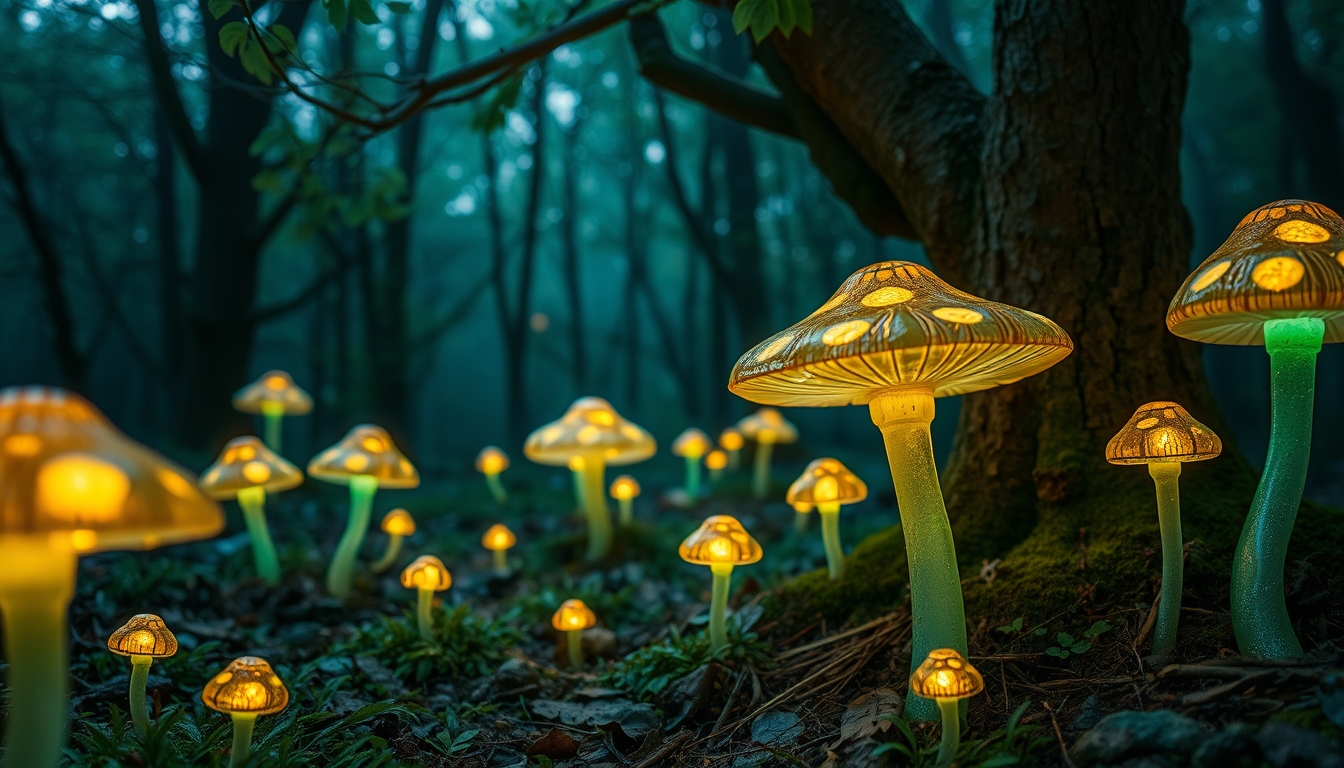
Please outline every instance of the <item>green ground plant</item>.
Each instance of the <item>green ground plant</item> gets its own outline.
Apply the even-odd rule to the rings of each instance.
[[[1038,764],[1036,760],[1052,741],[1040,726],[1021,724],[1022,718],[1033,703],[1029,699],[1020,705],[1009,718],[1004,728],[996,731],[982,739],[963,739],[957,752],[956,763],[961,768],[1003,768],[1010,766]],[[887,715],[882,718],[892,723],[899,739],[881,745],[874,752],[874,757],[891,751],[905,756],[904,764],[916,768],[935,765],[940,741],[932,728],[922,735],[917,735],[900,715]]]
[[[353,639],[337,648],[337,652],[373,657],[388,666],[398,677],[413,683],[420,683],[434,676],[470,678],[488,675],[507,657],[506,652],[523,638],[522,633],[501,620],[486,618],[474,613],[467,604],[452,609],[435,611],[433,615],[433,640],[425,641],[419,635],[414,617],[408,613],[399,618],[382,616],[359,630]]]
[[[674,681],[711,662],[717,662],[734,669],[749,665],[759,669],[770,664],[770,646],[750,630],[750,622],[738,622],[736,614],[727,624],[728,644],[716,653],[711,647],[709,635],[703,631],[683,634],[673,627],[666,639],[634,651],[599,677],[599,684],[626,691],[640,700],[652,699]]]

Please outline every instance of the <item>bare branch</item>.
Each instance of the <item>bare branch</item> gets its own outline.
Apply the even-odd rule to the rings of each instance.
[[[144,40],[145,52],[157,102],[188,167],[197,182],[203,181],[205,174],[205,159],[200,140],[191,124],[172,74],[167,50],[160,34],[161,25],[154,0],[135,0]],[[171,151],[165,147],[159,151]]]

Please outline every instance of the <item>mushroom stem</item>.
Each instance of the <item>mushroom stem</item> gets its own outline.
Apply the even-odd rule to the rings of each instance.
[[[506,503],[508,498],[507,492],[503,486],[498,473],[486,473],[485,477],[490,490],[496,502],[501,505]]]
[[[1178,479],[1181,473],[1181,464],[1177,462],[1155,462],[1147,465],[1155,483],[1163,554],[1163,570],[1158,613],[1151,650],[1153,655],[1166,655],[1175,648],[1183,588],[1183,554],[1184,546],[1181,529]]]
[[[354,475],[349,478],[350,496],[350,506],[347,526],[341,538],[327,574],[327,587],[330,594],[340,598],[346,598],[351,590],[355,562],[370,521],[372,502],[378,486],[377,478],[369,475]]]
[[[153,661],[152,657],[143,655],[131,655],[132,667],[129,692],[129,705],[134,728],[142,742],[147,738],[148,728],[148,716],[145,698],[148,674]]]
[[[620,527],[627,528],[633,525],[633,498],[618,498],[619,518]]]
[[[582,649],[582,629],[566,630],[567,639],[568,655],[571,667],[576,671],[582,671],[584,664]]]
[[[794,529],[796,533],[801,534],[805,532],[809,525],[810,520],[808,512],[796,512],[794,520]]]
[[[710,469],[709,476],[709,482],[711,486],[716,486],[722,481],[723,470],[718,468]]]
[[[507,549],[497,549],[493,551],[493,564],[496,575],[503,577],[509,575],[509,569],[507,559]]]
[[[252,547],[256,569],[259,576],[272,586],[278,586],[280,582],[280,571],[276,551],[269,532],[264,510],[266,493],[262,486],[239,489],[237,499],[242,510]]]
[[[584,457],[584,467],[582,471],[583,489],[581,496],[588,525],[588,544],[586,561],[595,562],[606,556],[610,549],[612,538],[612,526],[606,501],[604,475],[605,465],[604,457],[599,454],[591,454]]]
[[[284,407],[282,403],[268,401],[260,404],[264,422],[264,441],[268,448],[277,453],[281,453],[282,435],[282,428],[284,413]]]
[[[773,448],[773,441],[758,440],[755,455],[755,468],[753,480],[753,489],[754,497],[759,500],[765,499],[768,493],[770,478],[770,465]]]
[[[1305,482],[1311,442],[1316,360],[1323,341],[1324,323],[1320,318],[1271,319],[1264,324],[1265,347],[1270,357],[1271,385],[1271,432],[1264,470],[1235,552],[1231,577],[1231,613],[1234,632],[1242,655],[1254,658],[1297,658],[1304,652],[1293,630],[1284,599],[1284,565]]]
[[[936,702],[941,714],[942,730],[942,736],[936,762],[937,768],[947,768],[953,764],[960,742],[960,711],[959,700],[954,698],[937,698]]]
[[[835,581],[842,579],[844,568],[844,553],[840,542],[839,523],[840,503],[823,503],[816,506],[820,517],[824,546],[827,558],[830,580]]]
[[[965,656],[967,646],[963,599],[953,537],[940,486],[931,442],[930,425],[935,413],[935,402],[931,390],[897,390],[880,393],[869,403],[872,420],[882,432],[891,468],[905,540],[910,579],[911,604],[914,620],[911,657],[912,671],[936,648],[952,648]],[[910,693],[904,709],[912,719],[931,720],[935,716],[933,702]]]
[[[572,470],[574,495],[576,500],[577,508],[583,511],[587,509],[585,498],[585,478],[583,470]]]
[[[726,619],[727,603],[730,590],[731,578],[733,563],[715,563],[710,565],[712,574],[712,584],[711,603],[709,621],[709,631],[712,651],[717,652],[727,647]]]
[[[253,731],[257,715],[252,713],[231,713],[233,732],[232,750],[229,764],[230,768],[240,768],[247,763],[250,754]]]
[[[384,573],[393,565],[400,552],[404,536],[397,534],[389,534],[389,539],[387,547],[382,557],[370,566],[371,573]]]
[[[726,450],[728,460],[727,469],[732,472],[736,472],[740,466],[740,449],[733,449],[729,450]]]
[[[701,476],[700,457],[687,455],[685,458],[686,470],[686,483],[685,490],[689,501],[693,503],[699,498],[700,494]]]
[[[432,588],[418,588],[416,614],[418,631],[421,638],[426,641],[432,641],[434,637],[433,630],[432,611],[434,591]]]
[[[55,545],[47,535],[0,539],[0,613],[3,617],[9,692],[7,747],[5,766],[9,768],[56,768],[66,737],[66,693],[68,677],[66,612],[74,591],[77,554],[68,546]]]

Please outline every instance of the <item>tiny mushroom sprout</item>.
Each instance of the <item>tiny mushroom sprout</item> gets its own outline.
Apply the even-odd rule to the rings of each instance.
[[[718,442],[719,447],[727,453],[729,470],[734,472],[738,469],[740,461],[740,452],[746,442],[742,434],[737,428],[731,426],[724,429],[720,434]]]
[[[236,499],[242,511],[251,542],[257,574],[273,587],[280,583],[280,568],[265,516],[265,502],[267,494],[291,489],[303,483],[303,474],[299,469],[272,451],[256,437],[246,436],[230,440],[214,464],[207,468],[200,478],[200,487],[215,500]]]
[[[414,534],[417,530],[415,521],[408,511],[402,508],[395,508],[387,513],[381,520],[380,528],[389,538],[387,547],[383,556],[369,567],[372,573],[383,573],[390,569],[395,562],[400,552],[404,539]]]
[[[507,576],[509,572],[507,557],[507,551],[517,544],[517,537],[509,528],[502,524],[497,523],[491,526],[482,537],[482,545],[493,553],[493,562],[494,572],[500,576]]]
[[[721,479],[723,470],[728,466],[728,457],[726,451],[719,449],[713,449],[705,457],[705,466],[710,470],[710,480],[711,484],[718,483]]]
[[[145,700],[146,686],[149,670],[154,659],[170,657],[176,654],[178,647],[177,639],[159,616],[151,614],[140,614],[133,617],[108,638],[107,647],[112,653],[130,657],[132,664],[132,672],[129,691],[129,706],[135,730],[143,742],[148,732],[148,716]]]
[[[236,659],[207,683],[202,693],[202,702],[211,709],[231,716],[233,730],[233,738],[230,768],[239,768],[247,763],[251,748],[253,730],[257,716],[276,714],[284,710],[289,703],[289,693],[279,677],[264,658],[245,656]]]
[[[936,762],[937,768],[946,768],[952,764],[960,743],[960,701],[978,694],[984,690],[984,682],[979,672],[954,648],[933,649],[911,675],[909,684],[910,692],[919,697],[934,700],[940,711],[943,731]]]
[[[797,480],[789,488],[786,500],[794,505],[801,503],[815,505],[821,518],[823,538],[831,581],[842,578],[844,567],[844,553],[840,542],[838,520],[841,505],[858,503],[866,498],[868,493],[866,485],[837,459],[823,458],[812,461]]]
[[[569,660],[572,668],[576,671],[583,669],[582,638],[582,631],[596,625],[596,615],[581,599],[567,599],[552,616],[552,628],[565,633],[567,642]]]
[[[278,453],[281,449],[283,416],[289,415],[305,415],[313,409],[313,402],[309,394],[295,384],[289,374],[283,371],[273,370],[262,375],[258,380],[238,391],[232,401],[235,409],[243,413],[260,414],[264,417],[265,444]]]
[[[700,461],[713,446],[708,437],[700,429],[690,428],[681,433],[674,441],[671,448],[673,455],[684,457],[686,466],[686,477],[685,492],[689,500],[693,503],[700,495]]]
[[[641,494],[641,486],[632,476],[623,474],[615,478],[610,487],[610,496],[618,501],[619,519],[620,526],[628,528],[633,524],[633,500]]]
[[[750,536],[738,520],[731,516],[715,515],[706,519],[698,529],[683,541],[679,548],[680,557],[690,563],[710,566],[712,575],[712,586],[709,631],[712,650],[719,651],[727,646],[726,611],[733,567],[737,565],[748,565],[758,562],[764,554],[758,542]]]
[[[606,502],[604,475],[606,466],[631,464],[651,458],[656,451],[656,443],[648,432],[621,417],[606,400],[595,397],[584,397],[575,401],[561,419],[544,426],[531,434],[525,443],[524,452],[529,459],[540,464],[567,466],[581,475],[582,489],[580,501],[587,517],[589,539],[586,559],[591,562],[601,559],[609,551],[612,538],[612,526]],[[572,460],[576,458],[582,460],[576,465]]]
[[[417,590],[417,628],[422,639],[430,642],[433,638],[432,610],[434,593],[447,590],[451,585],[451,574],[439,558],[429,555],[424,555],[419,557],[404,569],[401,575],[401,582],[404,587]]]
[[[1344,219],[1324,205],[1298,200],[1282,200],[1259,208],[1244,217],[1225,242],[1189,276],[1172,301],[1165,321],[1171,333],[1204,343],[1264,346],[1270,358],[1271,430],[1264,470],[1234,555],[1231,578],[1231,615],[1234,633],[1242,655],[1255,658],[1302,657],[1303,650],[1293,630],[1285,604],[1284,571],[1286,553],[1303,492],[1310,451],[1316,360],[1323,343],[1344,342]]]
[[[341,441],[316,456],[308,465],[308,474],[315,479],[349,486],[351,498],[347,525],[327,573],[327,589],[333,595],[344,599],[350,593],[356,559],[370,522],[373,498],[379,488],[399,489],[414,488],[420,484],[418,472],[396,447],[387,432],[379,426],[366,424],[354,427]]]
[[[488,486],[497,503],[503,504],[507,501],[508,495],[499,477],[501,473],[509,467],[510,463],[508,456],[501,450],[494,446],[487,446],[480,451],[475,460],[475,469],[485,476]]]
[[[1146,464],[1155,483],[1162,545],[1163,567],[1159,606],[1152,646],[1153,656],[1165,655],[1174,650],[1180,611],[1183,585],[1183,562],[1184,544],[1181,530],[1178,482],[1182,463],[1216,458],[1222,451],[1221,440],[1212,430],[1192,417],[1183,407],[1173,402],[1159,401],[1142,405],[1106,446],[1106,458],[1112,464]]]
[[[756,442],[755,462],[753,480],[753,494],[758,499],[764,499],[768,493],[770,481],[770,465],[774,445],[796,442],[798,435],[796,427],[782,416],[775,408],[762,408],[755,413],[744,418],[738,422],[737,428],[743,436]]]
[[[219,506],[198,488],[193,476],[121,434],[93,405],[74,393],[47,387],[17,387],[0,390],[0,613],[3,617],[8,684],[7,765],[13,768],[53,768],[59,762],[66,731],[68,665],[66,612],[75,590],[78,556],[104,551],[145,549],[212,537],[223,528],[224,518]]]
[[[1011,383],[1049,368],[1072,352],[1072,340],[1058,325],[1036,313],[977,298],[948,285],[923,266],[908,262],[880,262],[853,273],[824,305],[807,318],[758,344],[736,362],[728,388],[745,399],[768,405],[821,407],[867,404],[873,422],[882,432],[895,486],[908,558],[912,612],[914,617],[912,663],[936,648],[951,648],[966,653],[966,630],[959,568],[933,454],[930,430],[936,398],[973,392]],[[905,711],[915,719],[928,720],[936,716],[932,703],[910,696]]]
[[[809,519],[809,514],[813,511],[814,505],[808,502],[802,501],[795,501],[790,503],[795,511],[794,522],[794,528],[797,533],[801,533],[805,531],[808,525]]]

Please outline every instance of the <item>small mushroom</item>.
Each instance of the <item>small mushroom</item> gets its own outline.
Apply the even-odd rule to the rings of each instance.
[[[1153,637],[1152,654],[1158,656],[1169,654],[1175,647],[1183,587],[1183,565],[1184,545],[1181,529],[1178,481],[1184,462],[1207,460],[1221,455],[1222,442],[1212,430],[1192,417],[1182,406],[1173,402],[1159,401],[1142,405],[1106,446],[1106,459],[1113,464],[1146,464],[1155,484],[1162,545],[1163,573],[1159,600],[1160,604]]]
[[[258,657],[245,656],[236,659],[207,683],[202,693],[202,702],[211,709],[231,716],[233,730],[232,750],[229,768],[240,768],[247,763],[251,750],[252,734],[257,717],[279,713],[287,707],[289,700],[288,690],[266,660]]]
[[[430,555],[424,555],[419,557],[404,569],[401,575],[401,582],[404,588],[417,589],[417,626],[421,638],[426,641],[432,641],[434,637],[431,611],[435,592],[447,590],[451,585],[451,575],[440,559]]]
[[[596,615],[581,599],[568,599],[562,603],[552,617],[552,625],[554,629],[565,633],[567,641],[569,659],[572,668],[576,671],[581,671],[584,663],[582,648],[582,632],[596,625]]]
[[[124,625],[112,633],[107,642],[108,649],[114,654],[131,657],[132,667],[129,692],[130,711],[135,730],[142,742],[147,738],[149,724],[145,697],[148,674],[154,659],[170,657],[176,654],[178,647],[176,638],[159,616],[151,614],[140,614],[134,616]]]
[[[289,374],[283,371],[273,370],[262,375],[258,380],[238,391],[234,396],[232,402],[235,409],[244,413],[263,415],[265,443],[272,451],[281,452],[282,430],[282,420],[285,415],[304,415],[312,410],[313,402],[309,394],[295,384]]]
[[[731,583],[731,574],[735,565],[747,565],[758,562],[764,554],[758,542],[750,536],[738,520],[731,516],[715,515],[706,519],[699,528],[682,542],[679,548],[681,558],[690,563],[710,566],[712,575],[712,586],[709,628],[712,649],[717,652],[727,647],[726,609]]]
[[[806,531],[810,518],[810,513],[814,510],[814,505],[808,502],[796,501],[791,504],[795,511],[794,524],[794,528],[795,532],[800,534]]]
[[[502,505],[507,502],[508,495],[499,477],[502,472],[508,468],[510,464],[508,456],[501,450],[494,446],[487,446],[480,451],[475,461],[475,468],[485,476],[489,488],[497,503]]]
[[[753,485],[754,496],[759,500],[765,499],[769,491],[771,458],[774,444],[786,444],[796,442],[798,435],[796,427],[786,419],[774,408],[763,408],[739,421],[736,427],[745,438],[755,441],[756,445]]]
[[[740,460],[740,453],[745,441],[743,435],[734,427],[730,426],[721,431],[717,445],[727,453],[728,459],[728,467],[729,471],[735,471],[739,468]]]
[[[281,574],[276,552],[265,517],[265,502],[267,494],[291,489],[303,483],[303,474],[299,469],[275,453],[254,436],[235,438],[227,444],[216,462],[206,469],[200,480],[200,487],[215,500],[236,499],[243,514],[252,547],[255,567],[259,576],[272,586],[279,586]]]
[[[414,534],[417,530],[415,521],[408,511],[402,508],[395,508],[387,513],[381,520],[380,528],[389,538],[387,547],[382,557],[370,566],[370,572],[382,574],[391,568],[400,552],[404,539]]]
[[[984,682],[979,672],[955,649],[944,648],[933,650],[912,674],[909,683],[909,690],[916,696],[935,700],[940,711],[942,722],[942,737],[936,761],[937,768],[947,768],[953,764],[960,742],[961,713],[960,700],[976,695],[984,690]]]
[[[692,505],[700,496],[700,463],[705,454],[711,449],[712,445],[704,432],[695,428],[689,428],[681,433],[674,441],[671,449],[673,454],[684,458],[686,466],[686,478],[685,491],[687,497]]]
[[[345,599],[350,593],[355,562],[370,522],[373,498],[379,488],[398,489],[414,488],[419,485],[418,472],[396,447],[385,430],[375,425],[366,424],[354,427],[341,441],[317,455],[308,465],[308,476],[330,483],[349,486],[351,499],[347,524],[327,573],[327,589],[334,596]]]
[[[633,500],[639,496],[641,492],[640,484],[632,476],[623,474],[615,478],[610,487],[610,496],[618,501],[620,527],[627,528],[633,524]]]
[[[510,571],[507,560],[507,551],[518,543],[516,536],[506,525],[497,523],[491,526],[484,534],[482,540],[482,545],[493,553],[493,564],[495,574],[502,577],[508,576]]]
[[[725,450],[715,449],[709,452],[705,457],[704,463],[706,468],[710,470],[710,481],[711,485],[716,485],[721,481],[723,470],[728,466],[728,456]]]
[[[823,538],[827,559],[830,579],[834,581],[842,578],[844,567],[844,555],[840,540],[838,522],[841,505],[858,503],[867,497],[867,486],[839,461],[832,458],[823,458],[812,461],[797,480],[789,488],[786,500],[795,506],[800,503],[815,505],[821,518]]]

